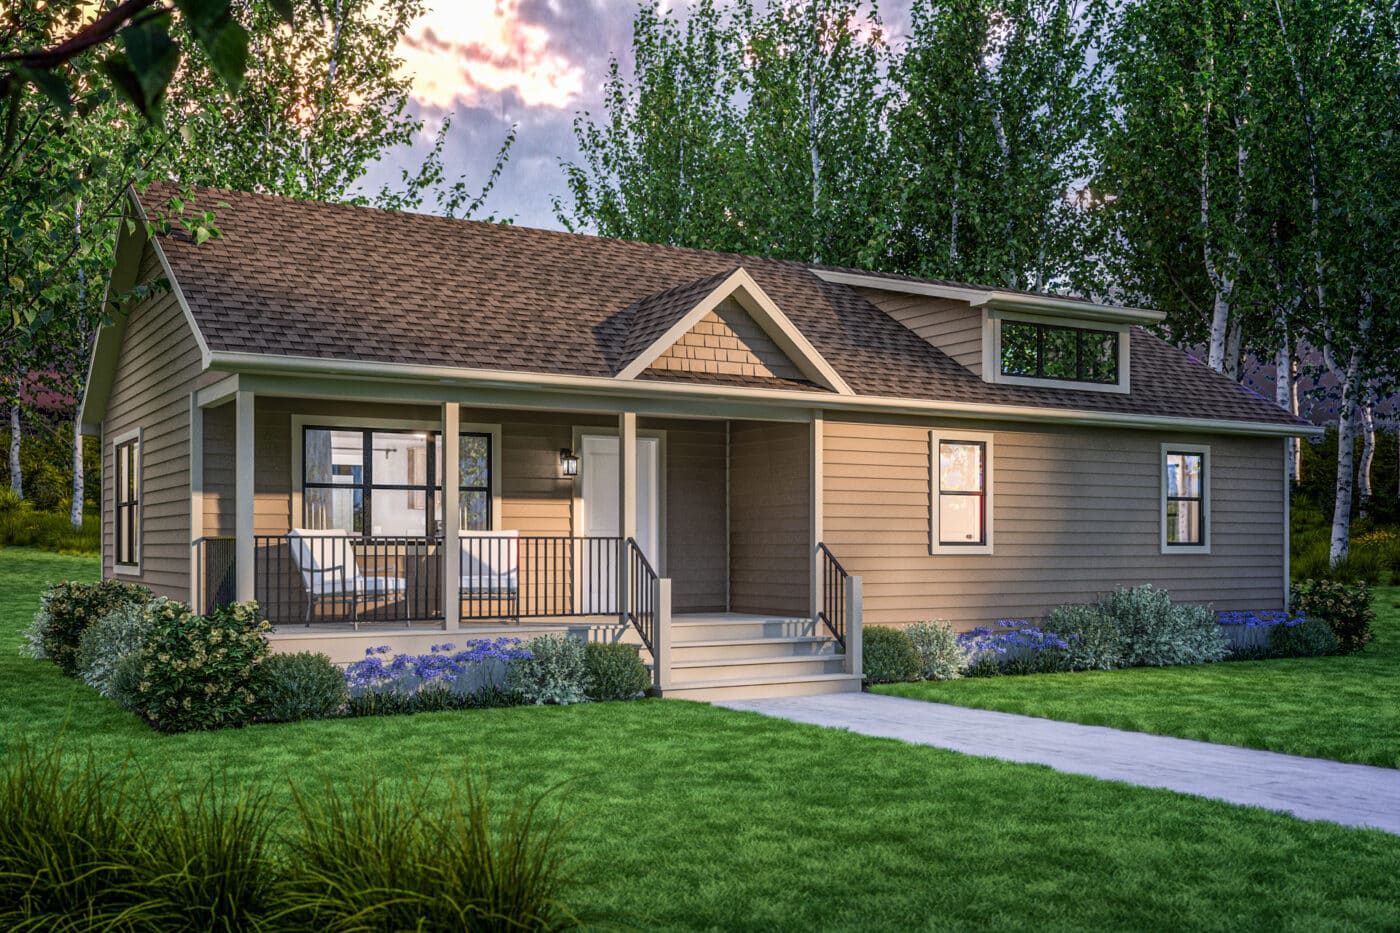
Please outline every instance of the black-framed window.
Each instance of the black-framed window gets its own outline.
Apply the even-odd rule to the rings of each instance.
[[[443,455],[440,433],[382,429],[309,426],[303,432],[303,521],[306,528],[335,529],[371,536],[417,536],[438,534],[442,521]],[[461,504],[461,528],[468,530],[488,530],[492,521],[492,435],[470,432],[459,436],[459,485]]]
[[[986,489],[987,445],[985,441],[950,439],[938,440],[937,486],[938,542],[939,546],[981,546],[987,543]]]
[[[1165,521],[1165,544],[1170,547],[1199,547],[1205,545],[1206,511],[1206,457],[1202,451],[1175,451],[1168,449],[1165,453],[1165,493],[1164,497]]]
[[[1008,376],[1081,382],[1112,385],[1119,381],[1119,337],[1118,332],[1004,319],[1001,323],[1001,373]]]
[[[115,444],[115,536],[114,561],[116,565],[134,566],[139,564],[139,550],[141,517],[140,508],[140,472],[141,456],[139,435]]]

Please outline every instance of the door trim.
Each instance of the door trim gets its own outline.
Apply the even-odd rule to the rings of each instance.
[[[664,577],[668,575],[667,536],[667,455],[666,431],[662,429],[640,429],[636,432],[638,437],[656,438],[657,442],[657,482],[656,487],[657,543],[656,568],[658,575]],[[582,469],[578,475],[574,477],[571,507],[571,528],[574,536],[581,536],[585,530],[582,480]],[[572,432],[572,443],[574,452],[581,452],[583,436],[618,436],[617,427],[601,426],[574,426]]]

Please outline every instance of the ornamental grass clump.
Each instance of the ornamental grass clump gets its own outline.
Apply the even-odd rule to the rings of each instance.
[[[862,640],[862,666],[865,682],[872,684],[918,681],[921,667],[920,657],[911,636],[904,630],[881,626],[872,626],[864,629]]]
[[[958,643],[956,634],[948,623],[936,620],[911,624],[906,630],[919,657],[921,679],[939,681],[955,679],[961,676],[964,662],[963,653]]]
[[[525,645],[529,657],[510,662],[507,678],[508,689],[519,697],[522,703],[538,705],[580,703],[587,699],[587,672],[585,642],[564,634],[549,634],[532,639]]]
[[[1330,626],[1338,642],[1338,653],[1346,654],[1360,653],[1373,638],[1372,625],[1375,616],[1372,607],[1372,592],[1366,584],[1349,585],[1328,580],[1305,580],[1293,585],[1290,608],[1311,618],[1321,619]]]
[[[63,582],[51,585],[41,596],[40,607],[26,633],[24,651],[31,657],[50,660],[68,677],[78,674],[78,652],[82,635],[91,626],[115,610],[129,606],[139,606],[153,599],[151,592],[144,586],[106,579],[95,583]]]
[[[155,727],[166,732],[184,732],[246,725],[254,719],[257,710],[253,684],[256,668],[269,655],[268,623],[260,618],[256,602],[234,603],[200,617],[181,604],[170,603],[162,613],[140,655],[141,679],[137,685],[137,710]]]

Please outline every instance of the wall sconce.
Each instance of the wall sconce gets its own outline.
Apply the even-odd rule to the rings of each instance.
[[[579,467],[579,458],[570,448],[561,448],[559,453],[561,468],[563,475],[567,477],[573,477],[578,475]]]

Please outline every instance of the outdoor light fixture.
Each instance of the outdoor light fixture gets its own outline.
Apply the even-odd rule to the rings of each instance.
[[[579,467],[579,458],[570,448],[561,448],[559,453],[562,472],[564,476],[572,477],[578,475]]]

